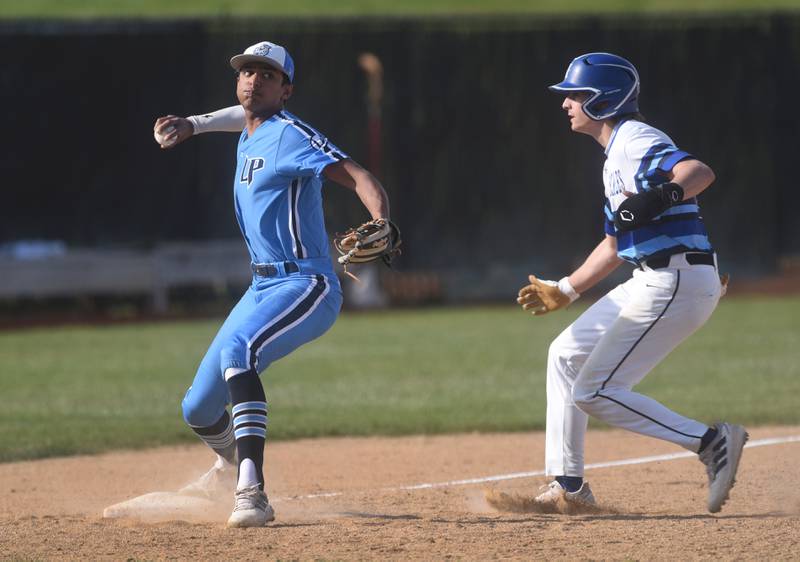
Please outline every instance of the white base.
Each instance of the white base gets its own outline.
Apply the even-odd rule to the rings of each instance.
[[[231,506],[222,506],[207,499],[193,496],[179,494],[175,492],[153,492],[109,506],[103,510],[103,518],[128,518],[151,521],[183,520],[190,521],[216,521],[223,520]]]

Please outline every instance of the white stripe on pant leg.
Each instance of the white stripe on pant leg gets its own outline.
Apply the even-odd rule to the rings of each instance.
[[[262,343],[258,348],[253,355],[258,356],[263,348],[276,339],[288,331],[301,323],[312,314],[313,314],[330,290],[330,283],[323,281],[325,284],[325,289],[311,306],[308,311],[293,322],[275,333]],[[318,284],[315,279],[315,283],[304,293],[304,296],[310,294],[314,287]],[[261,330],[258,334],[262,334],[265,330]],[[284,313],[282,317],[287,316]],[[270,324],[274,326],[274,322]]]
[[[251,358],[258,355],[259,352],[263,345],[254,353],[250,351],[254,342],[258,340],[261,335],[292,312],[293,312],[296,307],[300,305],[316,286],[318,282],[315,277],[309,286],[300,297],[299,297],[282,312],[274,318],[267,324],[257,331],[247,344],[248,352],[247,356],[248,365],[251,369],[255,367],[251,362]],[[323,293],[327,295],[327,290]]]

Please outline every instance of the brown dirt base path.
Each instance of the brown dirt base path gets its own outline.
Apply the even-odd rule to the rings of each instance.
[[[153,521],[134,518],[103,519],[103,509],[110,505],[154,491],[174,491],[210,466],[213,457],[201,446],[169,448],[0,465],[0,559],[177,559],[181,560],[350,559],[627,559],[705,559],[798,560],[800,550],[800,441],[746,448],[732,497],[719,515],[707,514],[704,468],[694,457],[588,470],[586,474],[602,507],[598,513],[568,515],[498,511],[488,505],[485,494],[529,498],[545,480],[544,476],[503,477],[511,474],[534,472],[542,466],[544,439],[542,433],[522,434],[474,434],[426,437],[325,439],[267,444],[267,483],[278,518],[268,528],[236,530],[223,526],[233,500],[179,515],[182,520]],[[669,444],[618,431],[591,432],[587,440],[588,464],[682,452]],[[776,427],[751,430],[751,441],[800,435],[800,427]],[[464,483],[457,480],[503,476],[495,482]],[[403,487],[450,482],[439,487]]]

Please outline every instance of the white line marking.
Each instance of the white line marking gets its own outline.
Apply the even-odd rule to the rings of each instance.
[[[386,487],[378,489],[379,492],[386,492],[409,491],[467,485],[541,476],[546,475],[544,470],[532,471],[465,479],[433,483],[425,483],[392,487]],[[596,463],[585,465],[585,470],[641,464],[695,457],[695,453],[687,452],[641,457]],[[792,436],[769,438],[752,441],[746,444],[744,448],[749,448],[782,444],[800,442],[800,435]],[[274,502],[326,498],[343,496],[346,492],[327,492],[321,493],[270,499]]]

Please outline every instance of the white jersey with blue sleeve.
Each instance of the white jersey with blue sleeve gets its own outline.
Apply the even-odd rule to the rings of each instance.
[[[250,136],[246,130],[242,132],[238,147],[237,171],[234,182],[234,200],[237,219],[252,259],[255,264],[304,260],[305,264],[317,264],[321,271],[332,272],[328,237],[325,229],[321,191],[324,170],[328,165],[349,158],[317,131],[286,111],[280,111],[262,124]]]
[[[613,224],[613,214],[627,197],[668,181],[668,174],[679,161],[695,158],[676,147],[671,138],[661,131],[645,123],[635,120],[625,120],[616,125],[605,151],[607,156],[603,172],[606,199],[605,210],[605,233],[616,237],[619,257],[637,265],[649,258],[690,251],[713,252],[701,215],[696,198],[689,199],[668,209],[649,223],[627,232],[617,232]]]

